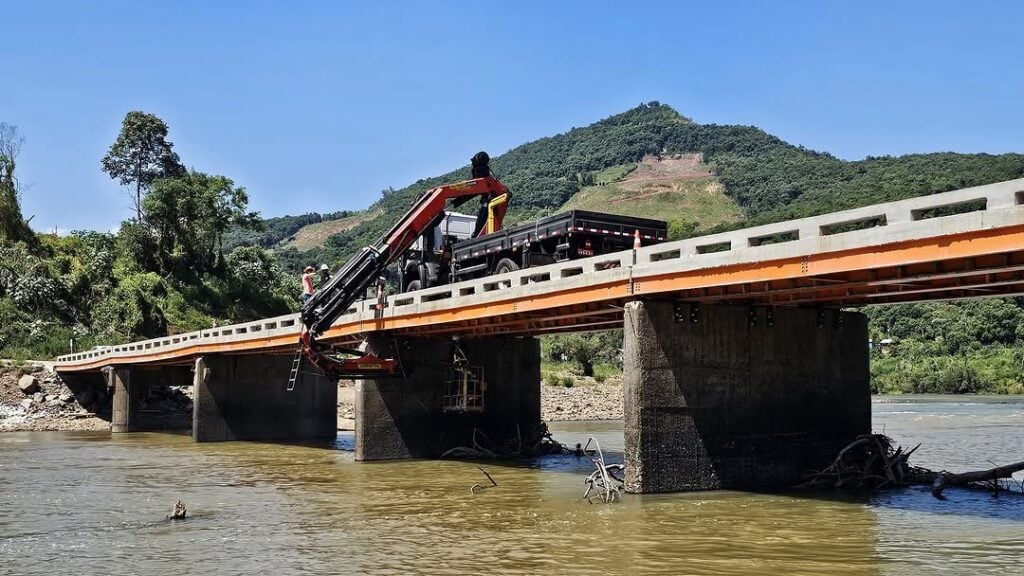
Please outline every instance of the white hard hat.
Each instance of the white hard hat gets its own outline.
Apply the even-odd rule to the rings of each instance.
[[[325,264],[321,264],[319,269],[322,271],[329,271],[329,269],[327,265]]]

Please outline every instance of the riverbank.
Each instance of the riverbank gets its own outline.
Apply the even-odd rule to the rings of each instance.
[[[56,374],[39,365],[27,365],[19,367],[5,367],[0,370],[0,431],[89,431],[108,430],[110,425],[109,418],[100,418],[97,413],[109,412],[109,407],[103,410],[104,406],[109,405],[109,398],[104,391],[90,391],[76,396],[60,379]]]
[[[614,420],[623,419],[622,386],[621,377],[613,376],[600,383],[591,378],[583,378],[577,377],[571,387],[550,385],[546,383],[541,385],[541,409],[542,419],[548,422],[557,421]]]
[[[104,389],[75,396],[55,374],[40,367],[0,369],[0,431],[49,431],[108,430],[110,425],[110,399]],[[599,382],[595,379],[575,376],[570,379],[560,378],[557,386],[546,382],[541,385],[541,417],[545,422],[608,420],[621,420],[623,416],[621,376],[612,375]],[[1019,402],[1020,396],[930,395],[872,396],[872,403],[905,402],[962,402],[966,401]],[[177,414],[185,418],[191,413],[191,389],[166,390],[145,399],[155,408]],[[354,386],[350,383],[339,384],[338,405],[338,429],[349,430],[354,427]],[[28,386],[29,392],[22,390],[19,383],[25,375],[31,376],[36,387]],[[563,385],[571,381],[571,386]]]
[[[550,385],[546,383],[541,385],[541,417],[545,422],[566,421],[619,420],[623,418],[621,377],[612,376],[600,383],[591,378],[576,377],[570,387]],[[338,403],[339,429],[351,429],[354,422],[354,386],[343,384],[339,386]]]
[[[40,366],[0,368],[0,431],[89,431],[108,430],[110,426],[110,398],[106,390],[98,390],[75,394],[53,373]],[[623,418],[621,377],[611,377],[600,383],[591,378],[575,377],[572,386],[541,384],[541,418],[548,422],[561,421],[616,420]],[[191,391],[188,387],[178,390],[155,390],[156,394],[145,399],[151,407],[177,414],[191,412]],[[354,386],[342,383],[339,387],[338,402],[339,429],[352,429],[354,416]]]
[[[27,364],[19,366],[0,366],[0,432],[9,431],[101,431],[110,429],[111,407],[110,392],[102,386],[71,390],[56,373],[39,364]],[[191,422],[192,414],[191,386],[181,387],[151,387],[141,399],[141,410],[161,414],[170,430],[181,428]]]

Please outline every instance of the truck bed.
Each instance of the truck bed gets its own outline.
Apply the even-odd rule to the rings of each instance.
[[[474,239],[457,242],[453,247],[453,257],[457,262],[489,253],[512,249],[517,246],[555,237],[564,236],[574,232],[596,234],[606,236],[623,236],[632,238],[637,230],[646,243],[661,242],[667,240],[667,225],[665,221],[579,210],[571,210]]]

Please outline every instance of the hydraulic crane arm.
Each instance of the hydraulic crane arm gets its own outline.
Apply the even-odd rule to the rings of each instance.
[[[507,188],[491,176],[442,186],[429,190],[418,198],[410,209],[376,244],[366,247],[343,266],[302,308],[301,319],[307,330],[316,336],[321,334],[363,294],[366,288],[376,280],[389,264],[395,260],[444,214],[445,205],[448,200],[476,196],[496,197],[507,192]]]
[[[375,359],[368,363],[345,361],[324,353],[326,347],[318,344],[315,339],[329,328],[333,322],[364,294],[366,289],[381,276],[389,264],[401,256],[421,235],[442,218],[447,200],[484,196],[492,200],[508,194],[508,189],[498,179],[488,176],[433,188],[420,195],[406,214],[375,244],[364,248],[352,258],[322,287],[303,306],[300,315],[304,328],[302,339],[303,354],[330,376],[340,377],[394,372],[395,361]]]

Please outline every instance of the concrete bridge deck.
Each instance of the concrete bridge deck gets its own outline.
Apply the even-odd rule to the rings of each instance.
[[[848,307],[869,304],[1024,294],[1024,179],[999,183],[657,245],[606,255],[531,268],[387,297],[385,309],[377,311],[375,299],[359,301],[324,334],[324,340],[352,343],[369,333],[386,330],[404,336],[534,335],[552,332],[621,326],[623,304],[634,299],[654,298],[706,303],[728,302],[782,306],[806,305]],[[294,351],[301,328],[296,314],[109,347],[58,357],[55,364],[61,372],[94,371],[116,364],[189,363],[202,354],[282,353]],[[934,212],[969,208],[974,211],[938,217]]]

